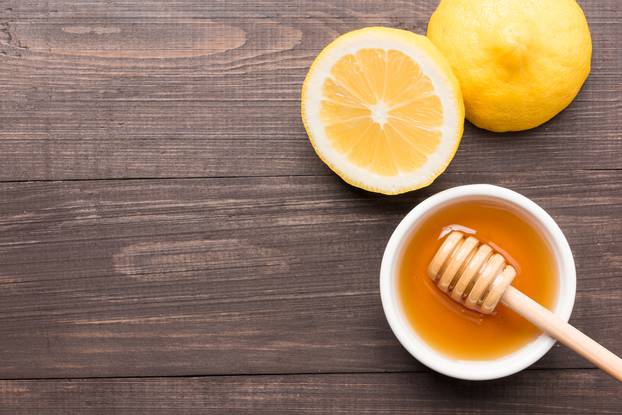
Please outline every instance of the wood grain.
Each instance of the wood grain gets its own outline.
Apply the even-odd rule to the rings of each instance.
[[[404,414],[408,413],[427,414],[451,413],[470,414],[618,414],[622,401],[618,385],[595,370],[567,370],[563,371],[531,371],[494,382],[463,382],[428,373],[337,375],[319,375],[183,378],[62,380],[46,381],[0,381],[0,413],[14,415],[40,413],[54,415],[71,413],[90,414],[202,414],[326,414]]]
[[[79,3],[63,1],[6,1],[0,19],[0,86],[4,94],[0,103],[0,180],[271,176],[331,174],[312,152],[299,116],[299,90],[309,65],[320,49],[339,34],[362,26],[385,25],[423,33],[436,2],[388,1],[381,5],[366,1],[346,1],[337,6],[328,1],[304,2],[206,2],[196,0],[183,2],[127,1]],[[536,130],[508,135],[494,135],[467,125],[463,143],[449,171],[455,172],[592,169],[621,169],[622,63],[616,46],[622,35],[622,13],[614,0],[583,3],[590,22],[594,43],[593,68],[589,80],[573,104],[555,119]]]
[[[322,47],[343,32],[366,26],[385,25],[423,33],[437,1],[386,0],[245,1],[241,0],[110,0],[106,1],[0,0],[0,345],[0,379],[0,391],[0,414],[339,413],[447,413],[482,414],[619,413],[622,402],[618,384],[560,345],[527,371],[497,382],[463,383],[428,372],[402,349],[385,323],[379,298],[378,273],[382,251],[393,229],[407,211],[429,195],[454,185],[487,182],[513,188],[536,200],[553,215],[567,235],[577,262],[578,290],[571,323],[621,355],[620,320],[622,313],[622,158],[622,61],[618,50],[622,34],[622,8],[617,0],[580,1],[590,24],[594,47],[591,75],[574,103],[550,122],[529,132],[495,135],[467,125],[462,145],[447,173],[426,190],[391,198],[359,191],[341,182],[314,156],[299,118],[299,90],[309,65]]]
[[[601,172],[549,173],[446,174],[427,190],[397,197],[382,197],[353,189],[334,177],[309,177],[11,183],[0,184],[0,378],[25,378],[105,376],[152,376],[224,374],[401,371],[423,368],[400,347],[386,324],[379,299],[378,274],[382,252],[390,234],[405,213],[424,198],[447,187],[474,182],[490,182],[516,189],[540,203],[559,221],[575,253],[578,272],[578,294],[572,323],[616,353],[622,353],[618,316],[622,315],[621,240],[622,171]],[[557,347],[536,365],[541,368],[590,367],[567,349]]]
[[[416,17],[429,14],[438,5],[438,0],[417,1],[405,0],[386,0],[381,3],[373,0],[344,0],[338,1],[326,0],[304,1],[258,0],[251,2],[240,0],[217,0],[213,1],[191,0],[162,2],[158,0],[110,0],[106,2],[57,0],[4,0],[0,15],[9,18],[30,19],[56,17],[69,18],[78,18],[91,17],[117,19],[142,17],[157,18],[179,17],[192,18],[205,18],[222,17],[238,19],[244,17],[336,17],[387,16]],[[592,20],[598,17],[607,17],[620,11],[619,4],[614,0],[605,0],[593,1],[579,0],[578,2]]]

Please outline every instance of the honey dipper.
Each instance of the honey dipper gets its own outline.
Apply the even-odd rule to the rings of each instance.
[[[552,337],[569,347],[622,383],[622,360],[614,354],[545,308],[515,288],[511,284],[516,274],[516,269],[511,265],[506,263],[505,257],[487,244],[481,242],[473,236],[467,236],[459,231],[452,231],[445,239],[433,258],[427,269],[428,274],[439,289],[466,307],[484,314],[491,314],[500,301]]]

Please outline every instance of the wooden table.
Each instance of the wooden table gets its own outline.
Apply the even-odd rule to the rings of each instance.
[[[456,185],[485,182],[516,189],[545,207],[565,231],[576,258],[579,289],[571,323],[622,355],[622,7],[618,0],[582,1],[594,39],[593,69],[585,87],[570,107],[546,125],[528,132],[497,135],[466,125],[463,142],[449,170],[427,189],[392,198],[363,192],[344,184],[315,157],[299,119],[299,90],[309,64],[321,48],[340,33],[369,25],[387,25],[423,33],[436,1],[387,0],[209,1],[114,0],[108,1],[0,0],[0,379],[0,413],[4,414],[401,413],[621,413],[622,387],[567,349],[557,346],[531,368],[504,380],[470,383],[435,374],[410,357],[391,334],[381,308],[377,281],[381,255],[392,229],[413,206],[434,193]]]

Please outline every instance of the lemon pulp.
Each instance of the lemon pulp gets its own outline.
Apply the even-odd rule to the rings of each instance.
[[[331,70],[331,77],[324,82],[320,117],[326,126],[326,132],[333,146],[355,164],[378,174],[392,176],[402,172],[409,172],[420,168],[435,151],[440,143],[443,111],[439,98],[433,94],[434,88],[429,78],[422,73],[419,66],[402,52],[394,50],[372,49],[362,49],[355,54],[342,57]],[[399,78],[388,74],[400,74]]]

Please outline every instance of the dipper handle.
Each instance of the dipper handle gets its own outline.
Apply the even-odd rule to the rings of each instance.
[[[549,335],[576,352],[622,383],[622,359],[577,329],[512,286],[508,286],[500,301]]]

